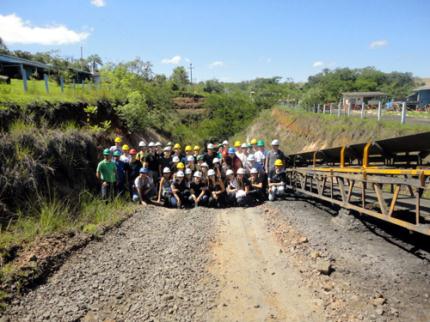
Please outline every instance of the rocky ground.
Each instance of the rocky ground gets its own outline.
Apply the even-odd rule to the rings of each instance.
[[[430,321],[430,252],[422,245],[428,245],[429,239],[414,240],[392,231],[387,232],[383,226],[361,221],[350,215],[332,216],[338,212],[317,203],[313,204],[295,198],[253,208],[172,210],[150,206],[138,212],[119,227],[109,232],[100,241],[93,241],[70,257],[61,268],[42,285],[12,303],[3,317],[3,321],[255,321]]]

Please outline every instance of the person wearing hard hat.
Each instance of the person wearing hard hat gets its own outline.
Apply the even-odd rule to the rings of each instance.
[[[168,207],[171,206],[170,203],[172,197],[171,180],[171,169],[168,167],[164,167],[162,171],[162,176],[160,180],[159,185],[157,203],[161,204],[163,199],[163,204]]]
[[[189,155],[187,156],[186,165],[187,169],[190,169],[191,171],[195,171],[196,167],[195,166],[195,157],[193,155]]]
[[[207,190],[207,186],[202,180],[202,175],[200,171],[196,171],[193,176],[193,180],[190,185],[190,192],[191,194],[189,199],[193,202],[195,207],[202,206],[206,205],[208,200]]]
[[[98,163],[96,171],[96,177],[100,180],[101,184],[101,195],[104,200],[110,199],[113,200],[115,193],[116,175],[117,171],[115,163],[112,160],[112,152],[107,147],[103,152],[104,159]]]
[[[245,167],[246,173],[248,175],[250,174],[250,170],[255,167],[255,158],[254,154],[249,154],[246,159],[246,161],[244,165],[243,166],[244,169]]]
[[[162,146],[161,142],[157,141],[155,144],[155,155],[158,161],[161,156],[162,156],[163,152]]]
[[[202,160],[207,163],[209,168],[212,168],[213,166],[213,159],[217,156],[216,154],[216,150],[214,144],[210,143],[208,143],[207,146],[207,151],[204,155],[204,159]]]
[[[148,150],[143,163],[143,166],[149,170],[149,174],[152,178],[154,182],[158,182],[159,172],[159,160],[156,153],[156,145],[153,141],[148,144]]]
[[[215,172],[217,178],[219,178],[223,177],[222,167],[221,164],[221,160],[217,157],[216,156],[213,160],[213,169]]]
[[[268,174],[275,169],[275,165],[274,164],[276,160],[281,160],[284,164],[286,159],[286,158],[284,153],[279,149],[279,140],[275,139],[271,142],[272,148],[267,154],[265,161],[265,170]]]
[[[185,197],[184,193],[186,189],[186,187],[184,179],[184,172],[180,170],[180,171],[177,172],[175,177],[171,185],[172,192],[173,196],[171,199],[171,203],[173,207],[179,208],[183,208],[185,205]]]
[[[224,198],[225,187],[223,182],[220,177],[217,177],[216,174],[215,170],[209,168],[208,173],[208,195],[209,197],[208,202],[208,206],[218,208],[224,205]]]
[[[268,182],[268,186],[269,200],[274,201],[278,197],[283,197],[285,194],[285,185],[287,181],[286,174],[283,168],[284,164],[281,159],[277,159],[274,163],[274,169],[269,173]]]
[[[177,170],[177,165],[179,164],[180,160],[178,156],[174,155],[173,157],[172,155],[172,159],[171,170],[174,172],[178,171]]]
[[[238,140],[237,139],[234,143],[234,147],[235,149],[239,149],[241,146],[241,142]]]
[[[142,205],[146,205],[151,202],[151,198],[155,195],[155,187],[154,182],[150,174],[149,169],[145,168],[141,168],[139,171],[139,175],[134,182],[135,192],[133,195],[133,201],[135,202],[139,201]]]
[[[165,147],[164,147],[162,156],[159,159],[158,165],[159,167],[159,171],[160,177],[163,176],[164,171],[162,170],[167,167],[171,169],[172,169],[173,164],[172,163],[171,151],[171,147],[167,146]]]
[[[138,145],[139,149],[139,153],[138,151],[136,158],[142,161],[144,160],[146,154],[146,150],[147,146],[145,142],[146,141],[140,141]]]
[[[185,148],[185,152],[186,156],[193,155],[193,149],[191,145],[187,145]]]
[[[250,171],[250,176],[249,180],[250,184],[250,190],[248,194],[250,203],[254,205],[262,203],[266,198],[264,197],[266,196],[264,187],[265,185],[263,180],[264,179],[259,176],[259,172],[256,168],[252,168]]]
[[[125,143],[122,147],[122,154],[120,158],[121,161],[128,163],[130,163],[131,159],[131,157],[129,153],[130,149],[128,145],[126,144]]]
[[[139,170],[143,167],[143,163],[138,159],[136,157],[135,149],[131,149],[130,152],[131,159],[128,167],[127,168],[128,171],[127,176],[127,183],[128,183],[127,187],[130,194],[130,198],[132,199],[133,198],[134,188],[135,179],[139,176]]]
[[[243,207],[247,206],[248,204],[248,197],[247,195],[249,191],[250,184],[248,180],[245,176],[246,172],[244,168],[239,168],[241,169],[238,169],[236,178],[237,182],[237,186],[238,186],[236,194],[236,202],[238,206]]]
[[[241,160],[242,164],[242,166],[245,166],[247,159],[248,153],[248,147],[246,143],[242,143],[239,150],[237,151],[236,152],[236,156]]]
[[[193,148],[193,154],[196,159],[197,157],[200,153],[201,148],[200,147],[199,145],[195,145]]]
[[[183,162],[178,162],[176,165],[176,170],[174,171],[178,172],[180,171],[184,172],[185,170],[185,166]],[[174,177],[175,179],[175,175],[174,173]]]
[[[110,151],[113,153],[114,151],[118,150],[122,153],[123,152],[121,147],[122,139],[121,137],[115,137],[114,141],[114,145],[110,147]]]
[[[242,161],[237,157],[236,153],[235,148],[229,148],[228,152],[228,156],[225,158],[225,162],[227,166],[227,169],[232,169],[234,173],[235,174],[236,174],[238,169],[242,167]]]
[[[122,196],[125,194],[127,179],[129,168],[129,163],[123,162],[121,159],[120,161],[121,153],[119,150],[117,150],[113,152],[114,164],[115,162],[117,172],[116,173],[116,191],[118,196]]]
[[[260,141],[259,139],[256,146],[256,150],[254,154],[256,165],[257,170],[259,170],[259,168],[262,168],[264,171],[265,165],[266,153],[265,149],[265,145],[264,141],[260,139]]]
[[[257,143],[258,143],[256,138],[253,138],[250,142],[251,147],[250,149],[250,153],[255,153],[257,150]]]

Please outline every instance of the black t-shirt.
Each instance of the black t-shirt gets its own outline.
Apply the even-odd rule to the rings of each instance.
[[[210,169],[211,168],[213,167],[213,160],[216,156],[216,153],[212,153],[212,155],[210,155],[207,153],[205,153],[203,157],[204,163],[205,161],[208,165]]]
[[[172,184],[173,188],[179,190],[179,192],[182,192],[187,188],[185,180],[183,180],[180,182],[176,180],[174,180]]]
[[[253,190],[262,189],[264,187],[264,183],[262,187],[262,188],[258,188],[251,186],[254,184],[259,184],[263,182],[263,180],[259,177],[257,175],[257,177],[253,183],[251,179],[249,181],[250,185],[250,189]]]
[[[129,177],[131,181],[132,179],[134,183],[134,179],[139,175],[139,171],[142,167],[142,165],[141,161],[137,160],[136,160],[132,162],[131,161],[129,168]]]
[[[158,173],[158,159],[156,155],[152,154],[148,154],[145,158],[145,162],[147,162],[149,170],[154,171]]]
[[[245,189],[246,186],[250,186],[250,182],[249,181],[245,176],[241,182],[238,178],[237,181],[238,185],[238,189],[246,190]]]
[[[223,190],[221,189],[221,185],[217,179],[214,184],[210,182],[209,181],[208,188],[209,192],[215,192]]]
[[[167,167],[171,169],[173,164],[172,163],[172,159],[171,157],[167,157],[167,158],[163,156],[159,159],[159,163],[161,167],[161,171],[163,171],[164,168]]]
[[[196,197],[200,196],[201,192],[206,188],[206,185],[202,182],[197,183],[193,181],[193,182],[190,183],[190,188]]]
[[[282,171],[278,173],[277,174],[275,170],[272,170],[269,175],[270,182],[273,183],[281,183],[281,182],[285,183],[286,181],[286,173],[283,171]]]

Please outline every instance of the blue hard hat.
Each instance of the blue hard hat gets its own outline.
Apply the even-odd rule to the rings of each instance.
[[[138,171],[141,173],[147,173],[145,174],[149,173],[149,172],[148,168],[142,168]]]
[[[228,153],[231,154],[235,153],[235,149],[232,147],[228,149]]]

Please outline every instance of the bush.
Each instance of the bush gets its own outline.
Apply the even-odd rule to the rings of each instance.
[[[137,91],[134,91],[127,95],[127,104],[117,106],[116,110],[121,120],[122,120],[126,123],[129,130],[132,131],[140,131],[144,129],[150,124],[150,117],[149,113],[148,108],[144,94]]]

